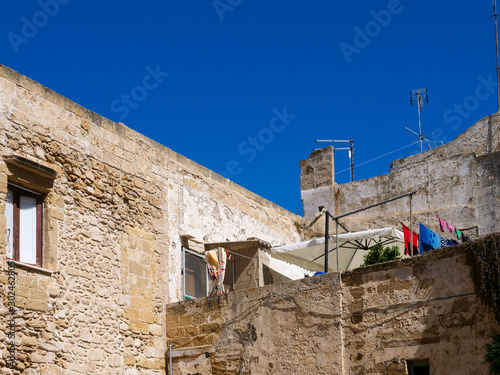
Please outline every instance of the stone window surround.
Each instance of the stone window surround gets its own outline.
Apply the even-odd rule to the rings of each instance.
[[[10,236],[12,241],[10,259],[16,260],[22,264],[21,258],[23,258],[24,252],[21,246],[21,241],[25,236],[25,232],[35,232],[35,239],[34,243],[35,249],[35,257],[34,262],[25,262],[37,267],[41,267],[43,260],[42,244],[43,214],[43,196],[35,192],[29,191],[12,184],[8,184],[8,190],[11,194],[10,203],[12,213],[11,224],[12,235]],[[21,214],[23,212],[22,201],[24,197],[28,198],[35,201],[35,205],[31,208],[34,209],[35,223],[23,224]],[[9,236],[9,231],[6,235]],[[27,252],[32,254],[32,251]]]
[[[58,167],[49,164],[31,160],[24,157],[13,155],[3,155],[0,161],[0,196],[2,203],[0,213],[0,227],[5,227],[6,222],[5,213],[5,201],[8,185],[12,184],[43,195],[44,198],[42,234],[43,241],[42,250],[43,257],[42,262],[42,267],[31,266],[17,261],[12,261],[18,266],[33,271],[50,274],[57,271],[58,220],[62,220],[62,216],[53,204],[57,201],[57,196],[53,189],[54,181],[61,171]],[[6,249],[5,236],[1,236],[0,241],[0,250],[5,259]]]

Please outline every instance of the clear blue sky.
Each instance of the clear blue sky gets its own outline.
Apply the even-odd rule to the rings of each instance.
[[[418,130],[417,108],[410,106],[409,90],[428,87],[429,101],[422,114],[423,132],[440,141],[450,141],[479,119],[496,111],[495,45],[492,0],[433,1],[429,0],[316,1],[222,0],[212,1],[42,0],[5,2],[0,17],[0,62],[113,121],[119,121],[216,172],[221,172],[240,185],[294,212],[301,209],[299,182],[299,160],[305,159],[314,148],[325,147],[315,139],[354,139],[356,165],[409,145],[416,139],[404,126]],[[355,168],[355,180],[388,173],[391,160],[419,152],[419,147],[414,145]],[[336,151],[335,169],[340,172],[350,166],[347,151]],[[337,183],[349,182],[351,174],[346,170],[336,175]]]

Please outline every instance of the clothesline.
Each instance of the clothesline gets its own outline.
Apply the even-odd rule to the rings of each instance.
[[[402,222],[405,245],[405,254],[415,255],[418,253],[422,254],[427,251],[449,246],[458,245],[458,240],[462,240],[462,242],[466,242],[470,240],[467,236],[463,235],[457,228],[444,220],[439,216],[437,216],[439,221],[440,230],[444,232],[448,231],[455,234],[457,238],[457,240],[443,237],[433,231],[420,222],[418,235],[414,230],[413,233],[413,242],[414,246],[411,252],[410,249],[410,229]]]

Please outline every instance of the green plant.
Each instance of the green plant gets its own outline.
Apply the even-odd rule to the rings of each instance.
[[[388,247],[384,247],[380,240],[377,244],[370,248],[368,253],[364,257],[364,262],[361,266],[366,266],[390,261],[400,259],[401,257],[399,253],[399,250],[397,246]]]
[[[498,323],[500,320],[500,234],[494,233],[472,242],[461,245],[467,248],[467,261],[471,268],[471,274],[474,284],[475,290],[482,302],[492,310]]]
[[[486,361],[490,364],[490,374],[500,374],[500,335],[498,334],[492,337],[493,340],[492,343],[486,345],[487,353],[485,357]]]
[[[294,222],[293,224],[300,235],[301,234],[302,234],[303,231],[302,224],[298,222]]]

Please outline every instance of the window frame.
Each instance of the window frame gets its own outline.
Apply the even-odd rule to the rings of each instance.
[[[44,196],[38,193],[26,189],[10,183],[6,186],[8,191],[12,191],[14,196],[13,201],[13,224],[12,222],[13,232],[12,258],[7,258],[17,262],[41,268],[43,263],[43,206]],[[32,198],[36,200],[36,223],[35,227],[36,233],[36,263],[29,263],[21,261],[20,237],[22,234],[22,228],[20,228],[20,204],[21,196]]]
[[[208,270],[205,260],[204,254],[191,250],[185,247],[182,247],[182,288],[183,300],[192,300],[205,297],[209,295],[210,281]],[[206,288],[205,294],[203,297],[199,297],[191,296],[186,294],[186,253],[197,257],[203,260],[205,266]]]

